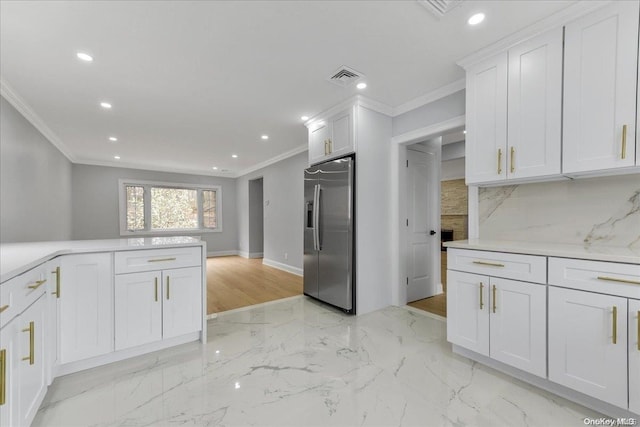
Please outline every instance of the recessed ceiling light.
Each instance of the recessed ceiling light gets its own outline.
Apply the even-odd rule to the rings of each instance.
[[[361,90],[366,88],[367,86],[367,84],[363,82],[361,82],[356,85],[357,89],[361,89]]]
[[[301,120],[306,121],[310,118],[307,116],[301,116]]]
[[[468,24],[474,26],[472,25],[476,25],[482,22],[485,18],[485,14],[483,13],[479,13],[472,15],[468,20]]]
[[[114,136],[108,138],[110,142],[111,141],[114,142],[118,141],[118,138],[116,137],[112,137]]]
[[[77,58],[83,61],[87,62],[91,62],[93,61],[93,57],[90,55],[86,53],[82,52],[77,52]]]
[[[269,136],[267,135],[261,135],[261,139],[266,140],[270,139],[269,138]]]
[[[216,170],[219,168],[214,166],[214,167],[211,169]]]
[[[466,134],[467,133],[466,128],[464,131],[463,129],[463,134]]]
[[[106,102],[101,102],[100,105],[102,108],[109,109],[113,108],[112,107],[112,105],[110,103]]]
[[[238,155],[234,154],[232,154],[232,158],[238,158]]]
[[[114,159],[119,160],[121,157],[119,155],[115,155],[114,158]]]

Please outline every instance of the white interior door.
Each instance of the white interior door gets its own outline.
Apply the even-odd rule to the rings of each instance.
[[[408,184],[407,199],[408,203],[407,214],[408,245],[407,256],[407,303],[432,296],[438,293],[438,285],[435,274],[436,270],[434,259],[437,249],[438,237],[435,230],[439,229],[437,219],[439,208],[439,193],[434,186],[439,185],[438,173],[439,159],[436,152],[426,152],[409,149],[407,153],[407,170]]]

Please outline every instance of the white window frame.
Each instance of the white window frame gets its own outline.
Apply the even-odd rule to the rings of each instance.
[[[132,179],[118,179],[119,205],[119,221],[120,235],[124,236],[184,234],[218,233],[223,231],[222,222],[222,186],[218,185],[208,185],[168,182],[151,181]],[[150,187],[162,187],[180,189],[216,191],[216,220],[217,224],[216,228],[206,228],[202,226],[203,222],[202,200],[201,193],[198,191],[198,219],[199,227],[194,229],[178,229],[156,230],[151,229],[151,204]],[[144,195],[145,207],[144,212],[145,230],[127,230],[127,216],[126,186],[140,186],[144,187]]]

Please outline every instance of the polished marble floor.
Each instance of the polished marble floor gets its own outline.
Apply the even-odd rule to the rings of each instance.
[[[445,322],[397,306],[357,317],[348,317],[303,296],[240,311],[220,314],[209,322],[209,343],[205,346],[194,343],[56,379],[34,421],[34,426],[251,426],[582,426],[584,417],[598,417],[597,413],[453,354],[445,338]]]

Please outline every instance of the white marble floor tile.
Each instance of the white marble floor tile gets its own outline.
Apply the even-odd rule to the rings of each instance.
[[[446,327],[443,322],[399,307],[392,307],[358,317],[347,316],[309,299],[303,297],[220,316],[209,321],[209,344],[194,343],[56,379],[49,391],[33,425],[40,426],[409,426],[580,426],[585,417],[599,417],[597,413],[453,354],[446,340]]]

